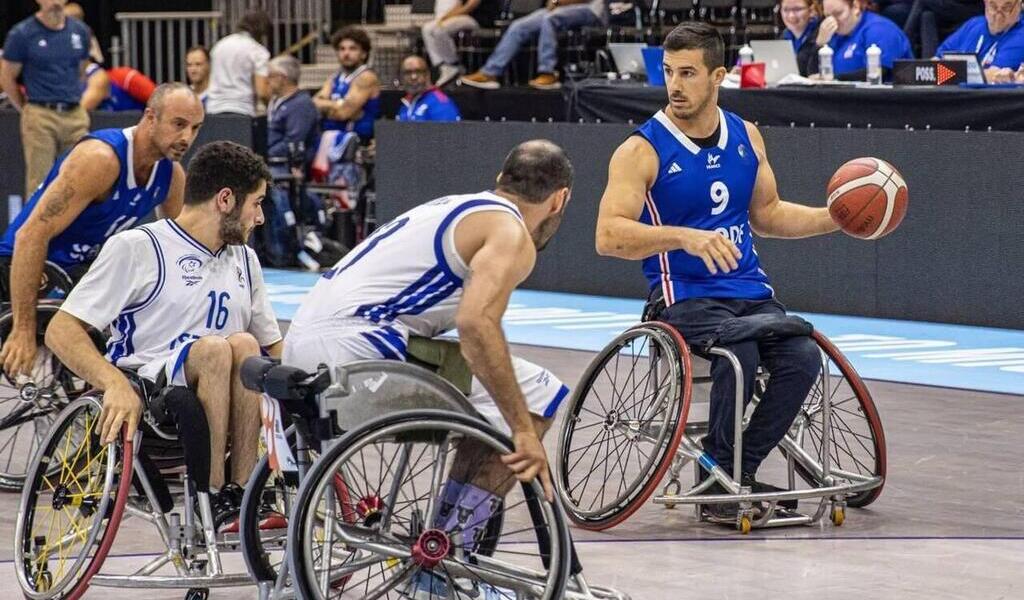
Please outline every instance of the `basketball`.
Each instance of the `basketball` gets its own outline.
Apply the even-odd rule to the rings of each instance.
[[[906,214],[908,199],[908,190],[902,175],[891,165],[885,161],[871,157],[863,157],[846,162],[837,170],[828,183],[827,192],[827,203],[831,217],[845,233],[861,239],[874,240],[889,234],[898,227]]]

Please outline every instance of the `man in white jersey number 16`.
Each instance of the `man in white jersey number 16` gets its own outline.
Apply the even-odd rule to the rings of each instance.
[[[573,169],[562,148],[544,140],[521,143],[507,155],[494,191],[443,197],[414,208],[382,226],[321,277],[297,311],[285,339],[283,362],[309,371],[321,364],[339,364],[362,359],[409,359],[412,344],[457,328],[463,357],[473,375],[467,396],[478,412],[499,429],[511,433],[516,451],[501,457],[482,449],[473,453],[461,447],[443,494],[439,527],[450,530],[456,525],[446,521],[462,514],[469,525],[462,527],[466,539],[479,539],[491,513],[515,482],[540,478],[549,500],[553,497],[546,455],[540,440],[569,389],[545,369],[511,356],[500,324],[513,290],[532,272],[538,252],[555,234],[569,199]]]
[[[202,147],[188,164],[183,209],[178,218],[161,220],[111,237],[79,284],[73,289],[46,331],[46,343],[71,370],[103,392],[102,442],[114,441],[126,422],[128,436],[134,435],[143,404],[121,369],[135,369],[141,377],[158,384],[184,386],[200,400],[210,431],[210,489],[220,491],[211,498],[215,528],[224,531],[236,526],[243,488],[256,462],[260,422],[260,397],[241,386],[238,369],[246,358],[259,355],[261,346],[274,357],[280,354],[281,333],[266,294],[261,268],[255,253],[244,244],[255,226],[263,223],[262,205],[270,175],[262,160],[248,149],[230,142],[215,142]],[[86,327],[112,330],[105,358],[92,346]],[[231,474],[226,485],[224,469],[228,436],[231,440]]]
[[[726,319],[759,315],[757,319],[776,319],[785,312],[759,263],[752,237],[802,238],[834,232],[838,229],[825,208],[804,206],[780,200],[761,134],[754,125],[718,107],[718,87],[725,75],[723,40],[714,28],[704,23],[683,23],[665,37],[664,70],[670,102],[617,148],[610,162],[607,187],[600,205],[596,237],[598,253],[641,261],[653,295],[662,297],[666,307],[655,317],[677,328],[691,346],[705,344]],[[753,478],[759,465],[788,431],[819,372],[822,363],[817,346],[807,335],[740,342],[729,346],[743,367],[746,402],[751,399],[757,364],[765,364],[772,375],[744,434],[741,462],[743,484],[757,492],[771,489]],[[727,472],[732,473],[735,376],[726,358],[713,356],[709,432],[703,441],[704,450]],[[737,506],[717,504],[705,508],[715,517],[734,518]],[[716,481],[710,493],[726,493]]]

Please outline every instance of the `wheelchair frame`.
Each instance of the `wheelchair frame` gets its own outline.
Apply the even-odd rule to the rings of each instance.
[[[884,434],[868,392],[840,352],[817,330],[810,335],[819,348],[822,363],[820,401],[822,437],[817,458],[801,446],[809,422],[803,410],[778,447],[785,456],[789,490],[756,493],[741,484],[741,461],[735,460],[732,473],[728,473],[700,448],[699,438],[706,433],[707,422],[687,423],[692,385],[712,382],[710,375],[694,377],[690,349],[677,331],[664,323],[648,321],[626,331],[607,346],[589,366],[570,404],[574,412],[565,421],[559,439],[560,459],[555,483],[573,521],[586,529],[603,530],[624,521],[650,497],[667,470],[670,479],[651,502],[671,508],[681,504],[694,504],[698,519],[727,523],[732,521],[705,517],[701,505],[720,503],[738,503],[735,527],[746,534],[754,527],[773,527],[821,522],[828,507],[832,523],[842,525],[848,498],[870,490],[879,490],[884,483]],[[679,360],[667,374],[677,373],[683,379],[663,393],[657,381],[654,385],[657,397],[651,405],[671,408],[678,401],[680,415],[671,436],[665,433],[663,424],[626,419],[614,407],[605,418],[605,429],[620,429],[628,440],[654,443],[656,450],[668,444],[661,460],[641,467],[641,476],[610,502],[583,510],[569,489],[568,455],[575,451],[568,445],[574,434],[583,405],[602,370],[611,362],[611,352],[620,353],[626,342],[644,335],[674,349],[678,356],[648,356],[646,361],[655,366],[663,359]],[[871,414],[866,416],[877,451],[875,470],[881,464],[882,475],[869,476],[835,468],[831,463],[833,413],[830,364],[833,360],[865,409],[865,397]],[[726,348],[711,347],[709,353],[729,361],[736,379],[734,435],[734,457],[742,456],[743,432],[747,422],[742,368],[736,356]],[[816,511],[806,514],[779,510],[780,504],[795,500],[820,498]],[[684,494],[679,478],[682,467],[693,460],[696,484]],[[700,495],[717,481],[729,492],[725,494]],[[812,487],[796,490],[797,468],[803,469],[801,476]],[[754,384],[762,388],[770,375],[760,370]],[[750,404],[756,409],[760,391],[756,389]],[[657,367],[647,370],[657,378],[665,376]],[[702,468],[709,476],[699,483]],[[757,505],[767,505],[758,516]],[[668,396],[675,390],[679,400]],[[650,353],[657,347],[652,340]],[[660,409],[644,413],[659,414]]]

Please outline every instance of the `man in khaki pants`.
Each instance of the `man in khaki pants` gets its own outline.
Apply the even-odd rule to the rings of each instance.
[[[21,110],[20,129],[26,167],[25,198],[29,197],[42,181],[57,157],[89,131],[89,115],[79,104],[82,76],[87,63],[91,36],[89,28],[77,19],[65,16],[63,10],[67,0],[36,0],[40,8],[35,14],[14,26],[7,35],[0,67],[0,84],[14,105]],[[25,87],[24,94],[16,80],[20,74]]]

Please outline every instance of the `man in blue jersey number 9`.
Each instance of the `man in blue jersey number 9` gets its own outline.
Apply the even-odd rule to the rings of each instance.
[[[656,318],[677,328],[690,345],[699,345],[711,338],[724,320],[751,315],[784,314],[754,249],[752,236],[798,238],[826,234],[838,230],[824,207],[814,208],[780,200],[761,134],[751,123],[718,107],[718,88],[726,74],[723,39],[710,25],[685,22],[666,36],[663,68],[670,102],[617,148],[610,162],[608,184],[601,202],[596,233],[596,249],[600,254],[641,261],[653,295],[662,297],[665,307]],[[743,365],[747,402],[752,394],[756,367],[763,363],[771,374],[767,389],[746,430],[742,455],[743,485],[751,486],[755,492],[768,490],[754,479],[758,466],[789,429],[820,370],[819,349],[808,336],[779,339],[742,342],[729,347]],[[733,470],[734,374],[727,360],[716,356],[712,361],[713,382],[708,436],[703,441],[705,451],[730,474]],[[735,506],[714,505],[713,511],[735,511]],[[708,491],[726,493],[717,483]]]

